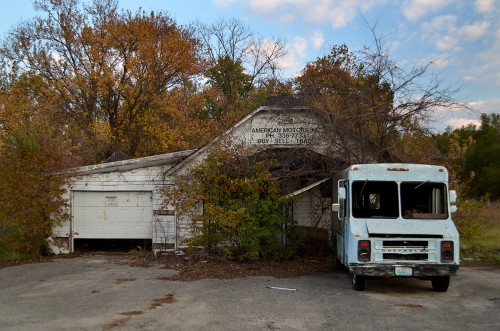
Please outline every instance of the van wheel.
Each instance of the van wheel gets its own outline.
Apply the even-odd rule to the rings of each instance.
[[[365,288],[365,283],[366,281],[364,276],[362,276],[351,274],[352,284],[352,286],[353,290],[359,291],[363,291]]]
[[[439,292],[446,292],[449,286],[450,280],[450,276],[437,276],[439,277],[434,277],[431,279],[432,285],[433,290]]]

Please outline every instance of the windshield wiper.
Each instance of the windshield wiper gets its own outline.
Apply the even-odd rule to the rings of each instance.
[[[430,179],[429,179],[425,181],[416,186],[414,189],[417,189],[421,186],[430,181]]]

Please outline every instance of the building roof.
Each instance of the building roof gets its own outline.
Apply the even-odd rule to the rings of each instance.
[[[291,193],[286,196],[287,198],[297,196],[314,188],[322,184],[330,179],[330,177],[326,178],[311,184],[298,190]]]
[[[118,171],[119,172],[127,171],[135,169],[155,166],[172,165],[181,161],[196,151],[197,150],[188,150],[184,151],[181,151],[157,155],[139,158],[130,159],[93,165],[84,166],[76,168],[72,168],[64,171],[62,174],[73,176],[79,176],[100,173],[105,173]]]

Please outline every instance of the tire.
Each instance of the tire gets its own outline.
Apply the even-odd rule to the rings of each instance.
[[[365,287],[366,280],[364,276],[362,276],[351,274],[352,284],[352,286],[353,290],[358,291],[364,291]]]
[[[450,276],[437,276],[439,277],[434,277],[431,279],[432,285],[433,290],[437,292],[446,292],[449,286],[450,280]]]

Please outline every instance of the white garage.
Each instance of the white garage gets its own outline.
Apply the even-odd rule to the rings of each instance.
[[[145,243],[149,246],[164,248],[177,248],[178,234],[179,228],[176,223],[177,216],[174,210],[163,204],[162,189],[169,184],[166,174],[170,168],[194,152],[189,150],[136,159],[131,159],[88,166],[68,170],[69,183],[67,189],[67,199],[71,216],[70,220],[53,228],[53,237],[59,246],[67,247],[68,251],[72,251],[82,243],[130,241]]]
[[[75,238],[88,239],[140,239],[152,237],[153,201],[152,192],[120,192],[114,191],[104,192],[82,191],[73,191],[73,203],[72,207],[73,221],[73,232]]]

